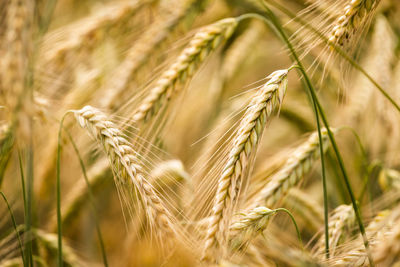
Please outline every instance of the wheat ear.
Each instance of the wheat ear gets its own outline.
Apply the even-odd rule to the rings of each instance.
[[[46,249],[53,254],[58,252],[58,238],[56,234],[46,232],[42,230],[38,229],[33,229],[33,234]],[[62,240],[63,244],[62,257],[66,265],[78,267],[79,266],[83,266],[82,260],[80,259],[76,253],[73,248],[68,245],[65,240]]]
[[[386,168],[382,169],[379,175],[379,184],[382,189],[382,190],[387,191],[392,190],[399,191],[400,189],[400,172],[394,169],[384,169]]]
[[[227,38],[232,34],[238,23],[238,20],[234,18],[227,18],[205,27],[198,31],[185,49],[181,53],[174,64],[172,65],[165,71],[157,82],[155,86],[141,104],[133,116],[133,120],[137,122],[148,119],[152,116],[154,116],[157,111],[168,102],[174,92],[178,90],[177,82],[182,82],[188,77],[192,75],[199,65],[212,50],[216,49],[222,38]]]
[[[237,191],[240,186],[242,176],[245,172],[249,159],[255,152],[263,131],[270,117],[275,109],[280,106],[287,88],[287,76],[288,70],[281,70],[273,73],[269,76],[270,80],[258,91],[249,105],[242,119],[238,130],[235,135],[232,149],[228,157],[227,162],[218,181],[218,185],[209,225],[209,229],[206,236],[206,242],[203,257],[204,260],[211,260],[212,249],[219,246],[223,242],[226,226],[229,225],[229,214],[237,199]]]
[[[353,209],[351,205],[340,205],[334,210],[332,215],[329,219],[329,241],[330,255],[335,255],[335,251],[340,241],[340,239],[343,235],[346,228],[351,230],[351,226],[355,223],[355,215]],[[319,251],[322,256],[325,246],[325,240],[323,236],[318,240]]]
[[[320,156],[319,149],[319,142],[318,133],[314,132],[305,143],[298,147],[288,159],[284,167],[269,179],[270,180],[251,203],[249,208],[261,205],[272,207],[285,195],[286,195],[289,189],[298,183],[311,168],[314,161]],[[324,151],[326,151],[328,144],[328,137],[326,129],[321,130]]]
[[[244,244],[248,242],[253,238],[259,233],[264,231],[268,225],[270,219],[272,215],[276,213],[276,210],[272,210],[268,208],[264,207],[257,207],[244,214],[241,214],[241,216],[238,220],[231,224],[230,229],[230,233],[232,236],[231,245],[234,250],[240,249]]]
[[[86,128],[89,132],[103,147],[109,159],[113,169],[121,183],[125,184],[131,181],[139,193],[145,209],[149,218],[150,222],[155,224],[162,231],[169,233],[174,232],[171,215],[165,207],[160,199],[154,191],[149,181],[145,178],[137,159],[135,152],[128,142],[123,136],[122,132],[100,111],[90,106],[86,106],[80,110],[74,112],[77,119],[82,128]]]
[[[378,244],[375,250],[374,257],[375,263],[381,266],[392,266],[395,262],[400,260],[400,223],[397,219],[396,226],[392,230],[390,235],[383,241]]]
[[[357,247],[345,252],[346,254],[339,257],[334,257],[332,263],[333,266],[364,266],[367,264],[368,260],[364,245],[357,245]],[[379,212],[369,224],[366,229],[366,233],[369,236],[372,247],[375,247],[378,242],[381,242],[375,237],[379,234],[386,232],[387,231],[382,231],[382,228],[388,228],[388,219],[394,212],[387,210],[383,211]],[[356,241],[360,244],[360,237]]]
[[[374,10],[378,4],[379,4],[380,0],[350,0],[344,9],[343,15],[338,18],[331,31],[329,39],[330,43],[337,44],[343,46],[352,36],[362,24],[368,16],[368,14]]]
[[[92,51],[94,47],[102,41],[105,36],[104,30],[109,30],[119,25],[124,21],[131,17],[143,6],[152,1],[148,0],[142,1],[135,0],[125,2],[113,3],[105,6],[89,16],[63,28],[49,34],[44,41],[44,59],[47,64],[53,64],[60,67],[64,66],[64,62],[67,56],[75,55],[83,51],[88,52]],[[58,41],[53,41],[52,38],[57,38],[62,32],[65,39]]]
[[[118,107],[119,98],[123,97],[124,93],[129,87],[137,72],[141,67],[145,66],[149,59],[153,57],[163,43],[165,43],[177,27],[183,23],[188,16],[193,15],[192,10],[197,11],[197,8],[194,0],[189,0],[177,7],[175,6],[169,6],[160,10],[164,14],[170,14],[163,18],[157,20],[149,26],[148,30],[141,35],[127,52],[123,62],[118,67],[110,78],[103,87],[109,95],[106,97],[102,96],[100,100],[103,107],[110,108]]]

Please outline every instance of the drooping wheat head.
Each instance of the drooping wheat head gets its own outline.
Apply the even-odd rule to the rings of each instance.
[[[220,246],[224,243],[227,227],[232,210],[237,202],[238,194],[242,186],[242,177],[246,172],[250,158],[255,154],[260,139],[261,139],[263,131],[270,117],[275,110],[280,107],[287,88],[287,76],[288,70],[281,70],[273,73],[269,76],[270,80],[259,90],[249,105],[242,119],[234,138],[232,149],[228,156],[227,162],[218,181],[218,186],[213,207],[206,239],[203,258],[205,260],[212,260],[212,250]]]
[[[138,162],[138,158],[134,150],[122,133],[102,112],[90,106],[86,106],[80,110],[73,111],[81,127],[86,128],[89,132],[103,147],[109,159],[116,176],[117,182],[124,184],[132,183],[138,192],[144,208],[151,224],[156,225],[158,229],[169,234],[174,232],[174,227],[171,215],[164,205],[162,201],[154,191],[152,186],[145,177]]]
[[[343,11],[343,15],[339,17],[332,28],[330,35],[329,40],[332,44],[337,44],[341,46],[346,45],[359,28],[365,21],[369,17],[369,13],[373,11],[377,6],[381,0],[349,0],[349,2],[346,6]]]
[[[232,34],[238,23],[237,19],[233,18],[227,18],[205,27],[198,31],[188,45],[182,52],[177,59],[175,63],[168,68],[157,82],[154,88],[152,88],[148,95],[141,104],[133,116],[133,120],[137,122],[144,120],[146,120],[155,115],[158,110],[167,103],[174,93],[179,90],[178,84],[183,82],[194,73],[198,66],[212,50],[216,49],[216,48],[223,38],[227,38]]]
[[[237,250],[240,249],[253,238],[258,234],[263,232],[267,227],[270,219],[272,215],[276,213],[276,211],[265,207],[257,207],[247,212],[242,214],[236,221],[232,223],[229,229],[232,237],[230,242],[233,250]]]
[[[106,82],[101,90],[105,90],[107,96],[100,99],[101,103],[100,105],[105,108],[116,108],[120,103],[120,98],[127,95],[130,91],[128,90],[132,81],[137,75],[138,70],[150,60],[159,49],[158,48],[170,38],[176,28],[185,21],[188,16],[192,15],[192,10],[197,11],[195,4],[195,1],[191,0],[183,3],[179,3],[179,6],[172,5],[161,9],[159,12],[163,14],[160,18],[154,21],[149,27],[134,43],[129,49],[124,57],[124,59]]]

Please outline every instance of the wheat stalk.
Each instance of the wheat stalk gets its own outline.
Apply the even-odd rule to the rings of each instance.
[[[329,40],[332,44],[337,44],[343,46],[354,34],[367,18],[370,12],[372,12],[376,7],[379,4],[380,0],[349,0],[349,3],[345,7],[343,11],[343,15],[339,17],[332,28],[330,35]]]
[[[178,88],[177,83],[183,82],[194,73],[198,66],[212,50],[216,49],[222,38],[227,38],[232,34],[238,23],[237,19],[233,18],[226,18],[210,25],[206,26],[198,31],[185,49],[181,53],[174,64],[172,65],[165,71],[157,82],[155,86],[141,104],[133,116],[133,120],[137,122],[148,119],[153,116],[160,108],[166,104]]]
[[[121,131],[100,111],[90,106],[86,106],[80,110],[74,111],[77,120],[82,127],[87,129],[91,135],[95,137],[98,142],[102,145],[109,159],[113,169],[122,184],[132,182],[139,193],[145,209],[151,223],[155,223],[155,225],[159,227],[161,231],[168,233],[174,232],[174,228],[172,222],[171,215],[164,206],[161,200],[154,191],[152,186],[145,177],[138,162],[135,152],[123,135]]]
[[[287,76],[288,70],[281,70],[273,73],[269,76],[270,80],[258,91],[249,105],[242,119],[234,138],[233,147],[228,157],[227,162],[218,181],[218,186],[212,211],[212,215],[209,224],[209,229],[206,236],[206,242],[202,259],[211,260],[211,254],[213,247],[217,247],[221,245],[225,231],[226,224],[229,224],[229,214],[237,199],[238,190],[241,185],[241,177],[245,172],[249,159],[255,152],[263,131],[273,111],[280,106],[287,88]],[[225,224],[224,220],[228,220]]]
[[[311,168],[313,163],[319,156],[319,142],[318,133],[314,132],[305,143],[298,147],[288,159],[284,167],[269,179],[270,180],[264,187],[251,203],[249,207],[254,207],[263,204],[272,208],[283,196],[285,196],[289,189],[297,184]],[[325,152],[328,145],[328,135],[326,129],[323,129],[321,133],[322,134],[323,148]]]

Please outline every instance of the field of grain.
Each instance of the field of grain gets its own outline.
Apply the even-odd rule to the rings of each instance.
[[[250,266],[400,266],[400,0],[0,0],[0,267],[21,266]]]

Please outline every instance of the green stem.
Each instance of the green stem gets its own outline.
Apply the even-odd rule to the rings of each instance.
[[[104,244],[96,212],[96,209],[93,194],[89,180],[87,175],[86,168],[79,151],[77,146],[69,132],[65,130],[73,147],[76,154],[79,160],[82,171],[88,190],[89,201],[91,204],[92,211],[94,218],[97,235],[99,240],[102,257],[104,266],[108,267],[108,263]]]
[[[28,206],[26,193],[25,180],[23,165],[21,154],[20,150],[18,148],[18,155],[19,165],[21,177],[21,182],[23,199],[24,207],[24,218],[27,219],[28,217]],[[23,254],[23,261],[25,267],[26,261],[25,257]]]
[[[354,136],[359,147],[363,158],[362,163],[362,167],[361,180],[363,184],[361,192],[358,198],[358,202],[361,203],[366,189],[368,187],[371,171],[368,165],[368,158],[367,153],[363,145],[360,137],[355,130],[351,127],[347,126],[342,126],[344,127],[340,127],[340,129],[345,129],[350,131],[353,135]],[[369,194],[370,199],[370,203],[372,200],[372,196],[373,195]]]
[[[358,145],[365,161],[366,163],[367,161],[367,153],[363,145],[360,137],[357,133],[352,127],[347,126],[343,126],[338,129],[346,129],[350,131],[356,139]]]
[[[49,0],[51,1],[47,1],[46,4],[43,17],[39,18],[39,24],[40,35],[42,35],[43,36],[48,30],[57,2],[57,0]]]
[[[0,193],[0,194],[4,200],[6,204],[12,221],[13,227],[17,236],[17,237],[19,244],[20,252],[22,257],[23,265],[26,266],[27,266],[25,260],[23,251],[23,247],[19,232],[17,228],[17,226],[15,218],[10,205],[5,195],[1,190]]]
[[[320,38],[327,44],[333,48],[336,52],[352,65],[352,66],[363,74],[380,92],[384,97],[388,99],[391,104],[400,112],[400,106],[396,103],[394,99],[392,99],[388,93],[356,62],[340,47],[335,44],[330,42],[328,38],[326,37],[311,25],[307,22],[303,20],[295,14],[290,11],[283,6],[273,0],[268,0],[271,4],[287,15],[292,19],[305,27],[310,30]]]
[[[21,177],[21,181],[22,191],[24,206],[24,214],[26,217],[26,212],[27,204],[26,195],[25,180],[23,166],[21,154],[19,148],[18,150],[18,155],[19,165]]]
[[[278,21],[273,12],[264,4],[264,6],[266,9],[266,15],[269,19],[272,24],[273,28],[277,31],[286,44],[290,51],[292,56],[300,67],[299,70],[303,76],[305,80],[313,101],[316,105],[321,116],[321,118],[327,130],[329,138],[337,158],[348,192],[350,196],[360,230],[368,256],[369,262],[371,266],[374,266],[371,253],[369,247],[369,243],[365,231],[364,225],[361,216],[360,211],[351,186],[344,164],[342,157],[340,153],[334,137],[322,107],[319,101],[314,88],[300,60],[291,43],[285,33],[281,25]]]
[[[57,223],[58,245],[58,253],[57,257],[58,267],[62,267],[63,263],[62,256],[62,231],[61,210],[61,194],[60,175],[61,155],[62,141],[61,136],[62,138],[63,123],[65,119],[66,115],[70,112],[67,112],[62,118],[60,122],[60,124],[58,136],[57,153],[56,164],[56,191],[57,197],[56,201]]]
[[[312,103],[317,125],[318,132],[320,156],[321,160],[322,177],[323,191],[324,201],[324,205],[325,243],[325,249],[326,257],[329,258],[329,223],[328,204],[327,187],[325,167],[324,154],[322,138],[320,121],[318,111],[319,108],[316,101],[315,102],[314,97],[311,93],[312,99]],[[238,17],[239,21],[244,19],[253,18],[260,19],[265,22],[269,25],[271,22],[264,17],[258,14],[251,13],[245,14]],[[283,31],[277,26],[274,24],[280,24],[274,22],[272,18],[271,18],[273,29],[275,29],[280,36],[286,41],[288,39]],[[296,58],[297,66],[293,66],[290,68],[296,68],[305,73],[303,67],[298,59],[296,54],[295,60]],[[328,127],[328,135],[330,131]],[[309,85],[307,82],[307,88]]]
[[[301,236],[300,231],[297,224],[295,219],[293,215],[288,210],[284,208],[278,208],[273,210],[274,212],[278,212],[281,211],[287,213],[291,219],[295,227],[298,238],[302,248],[304,249],[304,248]]]
[[[33,242],[31,236],[31,231],[33,219],[33,206],[34,196],[33,192],[34,182],[34,169],[33,171],[34,166],[33,159],[34,155],[33,146],[33,140],[31,135],[29,142],[27,160],[27,213],[26,220],[27,242],[26,247],[27,245],[27,255],[29,262],[29,266],[33,266]],[[31,125],[32,123],[31,119],[29,122]],[[32,129],[32,124],[30,128]]]

